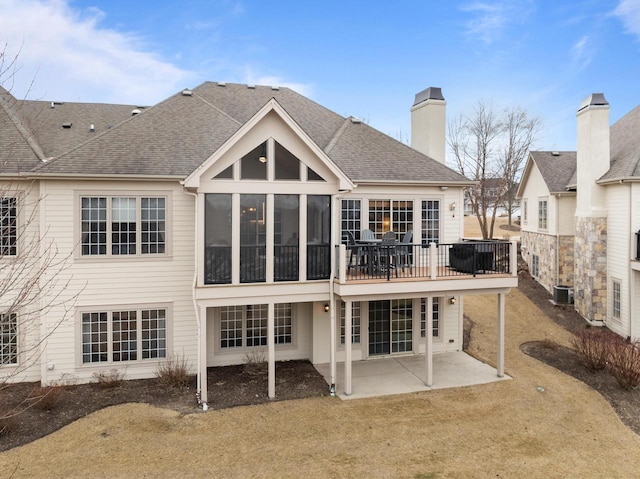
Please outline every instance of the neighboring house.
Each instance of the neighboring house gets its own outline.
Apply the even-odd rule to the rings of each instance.
[[[480,194],[476,198],[475,194],[478,188],[482,188],[482,182],[464,189],[464,215],[476,215],[476,204],[473,204],[472,197],[476,199],[481,209],[483,199],[486,197],[488,214],[492,214],[494,206],[497,211],[497,216],[508,215],[508,206],[507,195],[511,194],[515,195],[518,185],[513,183],[509,190],[500,194],[501,198],[499,202],[497,199],[501,189],[505,189],[502,178],[488,178],[484,180],[484,195]],[[520,201],[517,199],[512,200],[512,214],[519,216]]]
[[[498,376],[504,374],[504,294],[517,285],[514,244],[459,244],[464,222],[453,205],[462,203],[463,188],[473,183],[445,166],[445,102],[438,87],[419,92],[412,108],[413,150],[352,117],[344,118],[287,88],[206,82],[193,90],[183,91],[151,107],[17,101],[3,90],[0,112],[0,152],[3,156],[2,262],[21,259],[21,230],[54,243],[60,256],[70,255],[69,263],[52,282],[35,302],[3,316],[1,373],[21,368],[25,346],[36,344],[39,360],[13,380],[40,380],[44,385],[63,380],[90,381],[95,373],[116,369],[130,378],[152,378],[159,363],[177,354],[185,358],[198,374],[198,394],[207,403],[207,367],[243,363],[252,354],[263,353],[269,364],[269,397],[275,397],[275,360],[307,359],[315,364],[330,363],[333,384],[337,361],[345,362],[345,392],[351,393],[351,361],[405,354],[426,354],[427,384],[432,385],[432,353],[462,350],[464,295],[494,293],[498,298]],[[17,318],[30,316],[40,325],[25,332]],[[369,244],[352,244],[365,229],[374,231]],[[405,245],[389,245],[383,237],[392,230]]]
[[[575,307],[587,321],[605,325],[623,337],[640,338],[640,316],[632,314],[640,308],[640,137],[640,107],[635,108],[609,128],[609,105],[603,94],[592,94],[582,103],[577,113],[577,152],[531,152],[518,193],[522,206],[522,255],[528,264],[531,274],[549,291],[567,288],[571,294],[563,298],[575,301]]]

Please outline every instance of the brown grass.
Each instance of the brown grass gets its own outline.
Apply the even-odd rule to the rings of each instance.
[[[186,415],[141,404],[118,406],[102,410],[34,443],[0,454],[0,471],[16,471],[15,477],[372,477],[380,478],[511,477],[581,477],[635,477],[640,469],[640,438],[623,425],[605,399],[582,383],[520,352],[521,342],[551,340],[567,347],[572,335],[550,321],[521,292],[513,291],[507,298],[506,372],[515,379],[486,385],[381,398],[345,401],[334,398],[306,399]],[[497,328],[495,295],[465,297],[465,311],[474,323],[470,353],[495,365]]]
[[[493,239],[500,240],[509,239],[512,237],[520,237],[520,229],[514,230],[501,228],[504,226],[508,226],[508,217],[496,217]],[[471,215],[464,218],[464,238],[482,238],[482,234],[479,223],[475,215]],[[513,222],[513,223],[515,227],[515,222]]]

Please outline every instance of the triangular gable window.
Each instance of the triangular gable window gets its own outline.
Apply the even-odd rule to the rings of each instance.
[[[249,153],[241,158],[240,164],[241,166],[241,179],[246,179],[267,180],[267,143],[264,142]]]
[[[233,165],[232,165],[227,168],[215,176],[214,179],[233,179]]]
[[[307,170],[307,180],[310,181],[319,181],[324,182],[325,180],[312,169],[308,167]]]
[[[300,160],[285,148],[277,142],[275,142],[275,180],[300,180]]]

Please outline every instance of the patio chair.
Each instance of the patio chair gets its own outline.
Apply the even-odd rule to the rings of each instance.
[[[354,236],[352,232],[347,231],[343,235],[343,241],[346,235],[346,247],[349,252],[349,258],[347,270],[349,273],[352,267],[361,268],[366,267],[366,256],[364,252],[362,247],[356,241]]]
[[[370,229],[366,229],[361,231],[361,240],[362,242],[366,242],[371,241],[376,239],[375,237],[375,233],[371,230]]]
[[[395,270],[395,276],[398,277],[397,266],[399,260],[398,256],[396,234],[391,231],[384,234],[382,240],[379,250],[377,261],[381,271],[385,271],[389,274],[390,270]]]
[[[409,229],[405,234],[401,242],[396,248],[399,265],[404,273],[405,267],[408,266],[409,268],[410,274],[412,274],[412,258],[413,250],[412,241],[413,231]]]

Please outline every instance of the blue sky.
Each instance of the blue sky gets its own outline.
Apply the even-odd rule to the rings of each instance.
[[[438,1],[434,0],[379,2],[325,0],[321,2],[232,0],[0,0],[0,39],[9,58],[19,52],[17,74],[3,84],[18,96],[28,95],[30,99],[153,104],[186,87],[194,87],[206,80],[288,86],[344,116],[358,116],[379,130],[406,141],[410,133],[410,107],[417,92],[431,85],[443,88],[449,119],[470,111],[479,99],[498,107],[520,106],[542,119],[544,127],[537,145],[540,149],[575,150],[575,113],[582,99],[592,92],[604,92],[611,105],[611,121],[617,120],[640,102],[640,0],[534,1]]]

